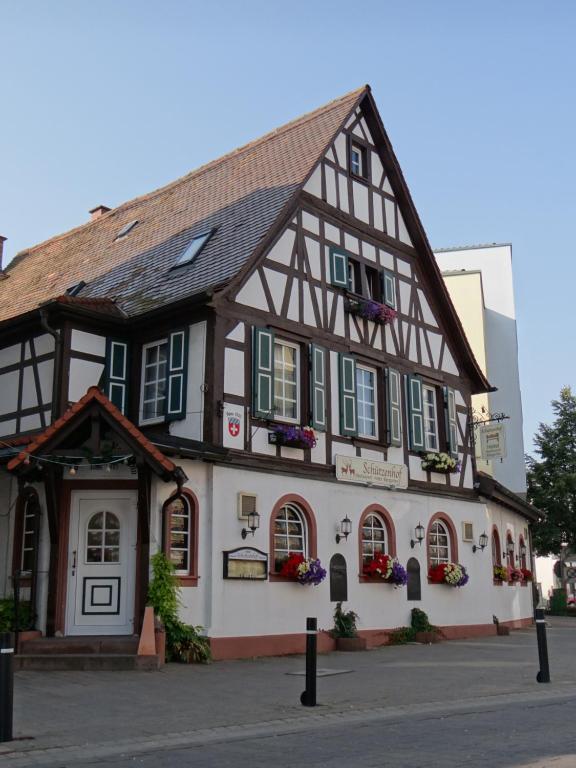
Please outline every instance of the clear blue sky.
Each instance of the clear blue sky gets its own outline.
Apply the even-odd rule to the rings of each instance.
[[[249,140],[366,82],[370,84],[433,247],[511,241],[513,246],[526,446],[540,422],[551,419],[550,401],[565,384],[576,384],[574,331],[576,274],[572,228],[576,207],[576,2],[569,0],[385,0],[327,1],[217,0],[210,2],[151,0],[0,0],[0,234],[7,236],[6,251],[9,259],[19,250],[86,221],[89,209],[101,203],[111,206],[155,188]]]

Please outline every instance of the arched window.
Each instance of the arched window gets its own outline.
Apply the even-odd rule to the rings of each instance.
[[[492,560],[493,566],[497,566],[501,565],[501,550],[500,539],[498,531],[495,527],[492,532]]]
[[[456,530],[450,518],[444,512],[439,512],[434,514],[429,522],[428,527],[426,540],[427,546],[428,568],[447,562],[458,562],[458,547]]]
[[[280,571],[283,563],[289,556],[300,553],[303,557],[307,557],[307,529],[305,517],[297,505],[289,502],[283,505],[276,513],[273,524],[274,542],[274,571]]]
[[[380,516],[376,514],[370,514],[364,519],[361,530],[362,566],[363,566],[378,554],[388,554],[388,549],[386,525]]]
[[[430,529],[428,541],[429,559],[432,566],[443,563],[450,562],[450,540],[448,530],[444,522],[440,520],[436,520],[432,525]]]
[[[164,530],[164,552],[174,566],[175,572],[183,586],[193,586],[197,584],[197,569],[198,527],[197,504],[195,497],[187,488],[180,493],[173,496],[166,501],[163,508]]]
[[[279,574],[286,559],[292,555],[299,554],[306,558],[316,558],[316,526],[313,512],[306,500],[294,494],[281,497],[273,508],[270,520],[270,560],[271,580],[281,578]]]
[[[114,513],[107,511],[99,511],[90,518],[87,526],[85,559],[85,563],[118,563],[120,559],[120,540],[121,532],[119,519]]]
[[[523,536],[519,536],[519,548],[520,564],[520,568],[527,569],[527,551],[525,543]]]
[[[507,540],[506,549],[507,567],[511,569],[515,567],[515,548],[513,539],[512,534],[508,531],[506,542]]]
[[[20,572],[21,578],[27,579],[33,575],[37,569],[37,562],[40,531],[41,511],[37,493],[32,487],[26,487],[20,498],[16,518],[13,558],[13,572]]]

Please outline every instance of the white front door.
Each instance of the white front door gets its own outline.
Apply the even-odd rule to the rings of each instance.
[[[89,635],[100,634],[121,635],[134,634],[135,563],[137,535],[136,493],[132,491],[92,490],[78,490],[71,493],[70,528],[68,562],[67,621],[66,634],[71,635]]]

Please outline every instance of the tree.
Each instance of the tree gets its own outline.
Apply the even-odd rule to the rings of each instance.
[[[564,387],[560,393],[560,399],[552,401],[552,407],[556,418],[552,425],[541,424],[534,440],[540,460],[527,456],[528,482],[528,500],[543,513],[539,522],[534,524],[533,533],[533,542],[535,550],[542,555],[551,554],[560,555],[562,541],[573,551],[576,547],[576,397],[572,393],[570,387]]]

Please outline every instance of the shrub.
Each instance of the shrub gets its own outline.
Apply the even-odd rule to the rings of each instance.
[[[414,641],[415,631],[410,627],[401,627],[394,630],[388,634],[388,645],[395,645],[406,644]]]
[[[19,607],[18,628],[16,628],[15,621],[15,605],[13,597],[0,600],[0,633],[19,631],[25,631],[32,628],[34,621],[30,602],[20,602]]]
[[[358,615],[353,611],[344,612],[342,609],[342,602],[338,602],[335,609],[334,616],[334,628],[331,635],[335,638],[353,638],[358,636],[356,623],[358,619]]]
[[[423,611],[417,608],[413,608],[411,612],[411,628],[416,632],[438,632],[438,628],[430,624],[427,614]]]
[[[178,608],[180,604],[180,589],[178,579],[174,572],[174,567],[164,553],[160,552],[151,558],[153,577],[149,585],[148,594],[148,604],[152,606],[156,615],[160,617],[164,625],[166,633],[166,639],[167,661],[206,663],[211,660],[211,652],[208,638],[199,633],[204,629],[199,626],[191,626],[180,621],[178,617]]]

